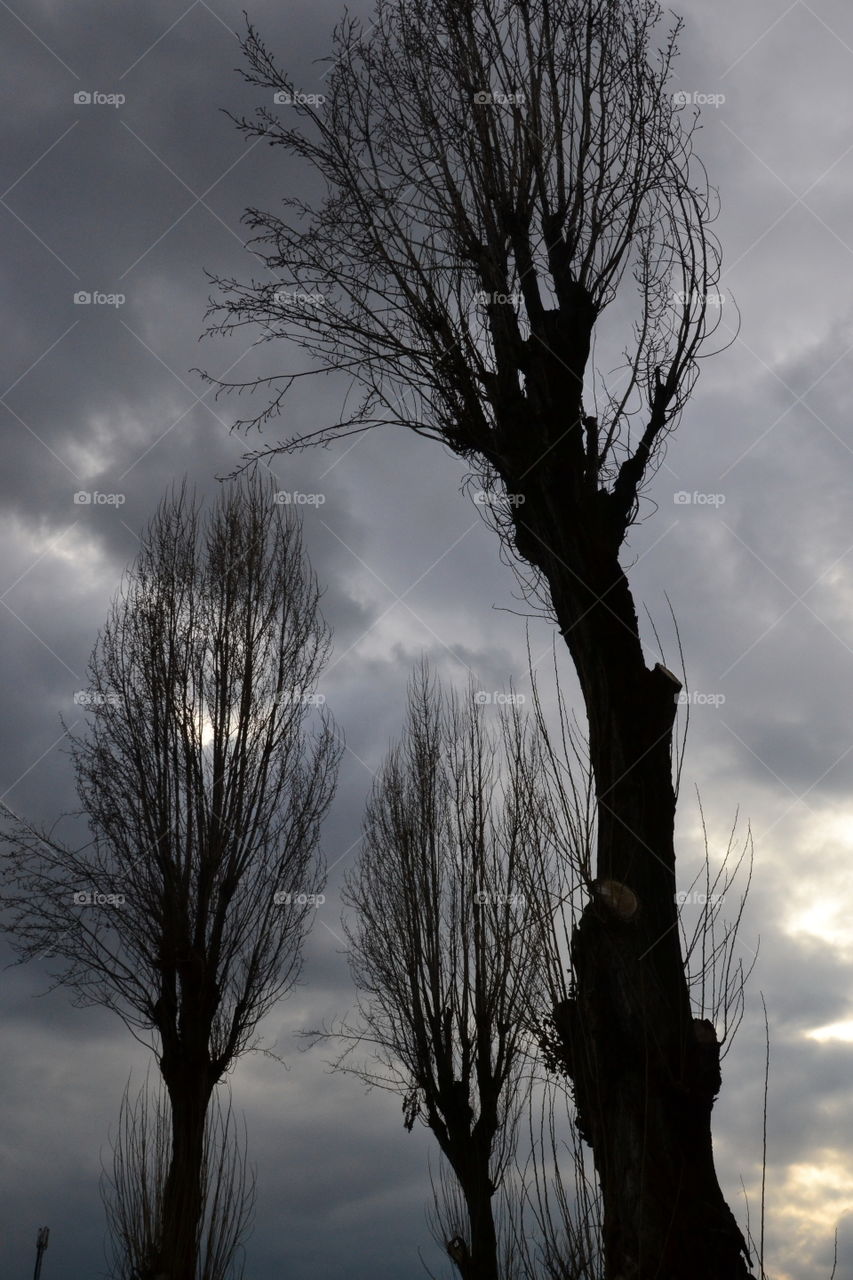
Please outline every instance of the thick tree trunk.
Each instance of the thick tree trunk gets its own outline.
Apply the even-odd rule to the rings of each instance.
[[[720,1083],[719,1050],[711,1024],[692,1020],[677,919],[674,844],[675,801],[670,753],[679,682],[660,665],[649,671],[645,664],[631,592],[618,560],[621,535],[607,493],[558,485],[559,459],[552,456],[547,467],[533,465],[512,488],[527,499],[516,511],[517,545],[547,578],[556,615],[576,668],[588,712],[590,757],[596,786],[598,833],[596,886],[571,942],[576,998],[554,1011],[567,1069],[573,1080],[581,1130],[592,1148],[603,1196],[606,1280],[748,1280],[748,1255],[743,1237],[721,1193],[713,1163],[710,1116]],[[570,431],[559,452],[574,448]]]
[[[170,1099],[172,1118],[172,1147],[170,1163],[164,1190],[163,1209],[163,1228],[160,1263],[160,1271],[170,1280],[197,1280],[200,1233],[204,1209],[203,1182],[204,1145],[206,1114],[212,1090],[209,1070],[199,1071],[175,1071],[166,1081]]]
[[[191,1016],[196,1009],[189,1003],[180,1035],[166,1023],[161,1029],[164,1044],[159,1063],[172,1111],[172,1148],[163,1193],[163,1223],[160,1240],[159,1273],[166,1280],[197,1280],[201,1226],[205,1211],[204,1185],[205,1125],[211,1094],[221,1073],[214,1065],[207,1050],[207,1019]]]
[[[490,1177],[491,1147],[497,1127],[496,1115],[489,1123],[482,1115],[472,1131],[470,1127],[471,1109],[465,1102],[464,1109],[467,1114],[459,1126],[451,1125],[444,1144],[444,1150],[453,1168],[464,1198],[469,1226],[468,1240],[457,1238],[448,1243],[448,1252],[456,1264],[462,1280],[503,1280],[499,1270],[498,1247],[493,1205],[495,1187]]]
[[[204,1191],[205,1132],[207,1112],[213,1090],[223,1071],[222,1061],[213,1063],[210,1053],[211,1028],[219,994],[211,976],[213,969],[205,965],[201,950],[188,944],[175,924],[164,945],[163,984],[154,1012],[162,1044],[159,1067],[170,1099],[172,1140],[169,1167],[164,1187],[159,1265],[162,1280],[198,1280],[198,1260],[201,1226],[205,1210]]]
[[[448,1252],[458,1268],[461,1280],[504,1280],[499,1269],[497,1238],[491,1200],[492,1190],[486,1191],[482,1188],[472,1188],[464,1193],[470,1228],[470,1242],[458,1237],[447,1243]]]
[[[200,1089],[191,1087],[170,1092],[172,1107],[172,1155],[164,1192],[162,1265],[170,1280],[196,1280],[199,1237],[203,1203],[201,1179],[204,1149],[204,1129],[207,1100]]]
[[[499,1280],[497,1239],[493,1211],[493,1196],[494,1190],[486,1169],[475,1181],[463,1188],[470,1225],[471,1239],[469,1267],[462,1272],[464,1280]]]

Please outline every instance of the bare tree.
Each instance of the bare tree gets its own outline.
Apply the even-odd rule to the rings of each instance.
[[[102,1176],[101,1190],[108,1221],[112,1280],[157,1280],[162,1239],[164,1196],[170,1161],[171,1127],[168,1095],[163,1087],[151,1088],[149,1079],[132,1102],[129,1082],[121,1104],[118,1132],[112,1146],[112,1168]],[[207,1114],[202,1171],[203,1216],[198,1271],[199,1280],[241,1280],[243,1243],[253,1220],[255,1183],[247,1165],[245,1135],[241,1142],[236,1133],[230,1099],[224,1108],[215,1091]]]
[[[291,105],[237,121],[245,134],[283,147],[322,180],[326,196],[315,203],[290,195],[282,215],[249,209],[253,246],[275,281],[219,280],[217,333],[256,325],[261,342],[284,336],[304,349],[310,363],[250,385],[273,396],[251,423],[275,414],[294,379],[337,370],[356,380],[364,395],[336,424],[290,442],[291,448],[391,422],[441,442],[466,461],[494,497],[495,522],[532,598],[543,602],[567,643],[584,697],[597,802],[596,874],[570,947],[575,987],[561,1023],[562,1050],[602,1184],[606,1275],[637,1280],[745,1280],[748,1249],[717,1181],[710,1137],[719,1043],[693,1015],[677,921],[672,744],[679,680],[660,662],[647,667],[634,599],[619,553],[691,390],[717,316],[720,254],[710,229],[716,200],[691,144],[695,118],[675,105],[668,84],[681,21],[659,36],[662,9],[650,0],[380,0],[368,28],[349,18],[338,27],[322,103],[313,103],[278,66],[251,25],[244,43],[250,83],[282,93]]]
[[[311,707],[330,641],[318,609],[319,590],[302,552],[300,526],[256,479],[226,490],[206,519],[182,487],[161,504],[98,641],[89,665],[92,724],[86,737],[71,737],[78,792],[93,839],[76,850],[9,814],[5,865],[12,939],[23,959],[50,953],[61,962],[56,980],[72,988],[79,1002],[112,1008],[134,1033],[152,1040],[172,1109],[170,1163],[163,1191],[160,1269],[172,1280],[195,1280],[202,1217],[205,1119],[213,1088],[251,1043],[257,1023],[298,978],[303,938],[311,923],[323,874],[317,853],[319,825],[333,794],[339,748],[325,707]]]
[[[353,972],[360,994],[361,1027],[339,1063],[369,1082],[401,1093],[406,1127],[410,1130],[418,1118],[431,1129],[453,1174],[452,1191],[441,1178],[436,1208],[445,1246],[464,1280],[505,1280],[510,1274],[492,1203],[514,1154],[517,1124],[525,1101],[538,982],[536,931],[529,926],[530,908],[521,891],[521,867],[542,832],[543,804],[534,784],[536,744],[518,714],[504,714],[501,732],[487,726],[482,705],[441,690],[424,664],[412,679],[406,731],[379,773],[367,809],[362,853],[356,871],[347,879],[344,902],[357,913],[345,922]],[[352,1051],[367,1044],[373,1055],[370,1065],[350,1066]]]

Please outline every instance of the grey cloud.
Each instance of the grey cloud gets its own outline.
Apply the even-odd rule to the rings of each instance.
[[[737,1202],[739,1172],[756,1188],[764,1045],[759,989],[766,994],[773,1038],[768,1197],[769,1267],[799,1280],[830,1273],[832,1234],[821,1225],[802,1239],[788,1209],[791,1169],[849,1149],[849,1044],[806,1040],[807,1031],[848,1016],[850,946],[790,930],[790,912],[835,896],[847,902],[844,833],[853,764],[853,705],[849,495],[853,481],[848,224],[853,185],[849,147],[851,15],[839,5],[689,4],[678,89],[726,95],[725,104],[704,111],[698,147],[724,200],[718,231],[726,252],[721,343],[735,335],[733,295],[741,312],[740,338],[704,370],[625,557],[637,594],[661,628],[668,666],[679,667],[665,591],[675,607],[692,690],[726,697],[725,704],[693,706],[681,811],[687,848],[696,853],[694,781],[701,786],[717,849],[737,803],[756,831],[756,873],[742,940],[763,942],[741,1033],[727,1060],[714,1137],[731,1201]],[[6,7],[0,16],[8,72],[0,89],[4,135],[2,295],[5,468],[0,476],[4,542],[0,651],[4,679],[0,791],[36,820],[48,822],[75,805],[70,766],[55,742],[101,621],[142,528],[173,477],[186,475],[208,496],[250,450],[332,420],[347,389],[339,382],[301,385],[281,418],[247,437],[228,432],[247,400],[212,396],[193,368],[236,379],[281,372],[291,358],[276,344],[247,350],[251,334],[199,343],[210,288],[203,270],[246,278],[261,269],[242,248],[244,206],[272,207],[304,179],[266,147],[248,148],[218,108],[250,113],[258,99],[236,73],[242,4],[156,2],[136,9],[89,0],[71,7],[43,2],[21,11],[35,36]],[[332,868],[328,896],[307,949],[304,981],[263,1030],[291,1070],[256,1056],[234,1072],[234,1104],[245,1111],[260,1190],[258,1225],[249,1249],[251,1275],[387,1280],[419,1269],[418,1248],[440,1267],[423,1220],[429,1193],[426,1134],[404,1134],[397,1100],[324,1073],[322,1053],[301,1054],[294,1031],[351,1009],[353,992],[338,939],[340,881],[357,852],[362,806],[373,772],[400,726],[410,665],[424,652],[461,687],[471,671],[484,688],[526,687],[526,635],[526,608],[477,507],[461,491],[465,467],[436,448],[389,430],[325,451],[269,460],[274,484],[326,496],[304,512],[306,544],[326,593],[323,608],[335,632],[335,654],[323,687],[350,748],[323,841]],[[98,1166],[129,1070],[144,1074],[147,1059],[118,1024],[97,1011],[71,1009],[61,991],[44,998],[44,968],[4,972],[4,1252],[11,1272],[26,1273],[37,1225],[53,1226],[46,1278],[102,1272]],[[250,16],[307,90],[319,85],[337,2],[284,6],[261,0]],[[549,689],[552,629],[535,617],[529,631],[544,685]],[[852,1267],[851,1195],[838,1197],[840,1275]],[[122,108],[72,103],[79,88],[127,94]],[[123,307],[73,304],[77,289],[126,293]],[[75,490],[125,493],[122,507],[73,504]],[[679,491],[725,495],[723,505],[673,503]],[[561,654],[561,677],[571,699],[575,682]]]

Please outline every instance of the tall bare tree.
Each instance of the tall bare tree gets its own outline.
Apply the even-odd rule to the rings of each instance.
[[[662,8],[653,0],[379,0],[369,27],[347,17],[338,28],[320,103],[284,75],[252,26],[244,42],[248,80],[287,104],[238,121],[245,134],[285,148],[321,180],[326,196],[315,203],[289,195],[282,215],[249,209],[255,249],[275,281],[219,280],[217,332],[257,326],[263,341],[286,336],[311,358],[258,384],[273,395],[254,422],[277,412],[293,380],[336,369],[354,378],[365,394],[339,422],[291,442],[290,448],[391,422],[441,442],[468,462],[494,496],[497,524],[531,593],[548,608],[569,648],[584,698],[598,813],[595,881],[571,944],[575,989],[561,1020],[563,1052],[603,1189],[606,1275],[634,1280],[731,1280],[748,1276],[748,1250],[717,1181],[711,1144],[711,1111],[719,1081],[717,1036],[692,1016],[676,909],[672,739],[679,682],[661,662],[648,667],[620,549],[638,513],[641,497],[693,388],[700,357],[716,324],[720,257],[711,229],[716,200],[692,145],[694,114],[680,109],[668,87],[681,21],[661,33]]]
[[[6,896],[12,907],[11,936],[23,959],[49,953],[61,962],[56,976],[83,1002],[112,1008],[135,1034],[150,1033],[171,1106],[171,1150],[163,1197],[159,1268],[170,1280],[196,1280],[202,1218],[205,1120],[213,1088],[251,1043],[258,1021],[295,982],[322,875],[317,849],[319,826],[333,794],[339,748],[325,707],[313,708],[315,684],[327,657],[330,637],[318,611],[319,589],[302,551],[300,525],[256,479],[229,487],[206,517],[182,487],[162,502],[103,629],[89,664],[91,727],[86,736],[71,738],[78,793],[93,839],[75,850],[7,812]]]
[[[147,1081],[133,1100],[128,1083],[121,1105],[118,1129],[112,1148],[111,1168],[102,1176],[102,1197],[106,1209],[110,1243],[112,1280],[158,1280],[163,1223],[164,1194],[170,1164],[171,1130],[169,1099],[162,1084],[157,1089]],[[203,1216],[198,1264],[198,1280],[240,1280],[243,1274],[242,1249],[253,1219],[255,1183],[247,1165],[245,1137],[241,1142],[236,1133],[230,1098],[224,1107],[215,1092],[207,1115],[202,1172]]]
[[[412,677],[406,732],[380,770],[368,805],[360,861],[348,880],[343,901],[356,912],[346,923],[353,973],[360,992],[361,1029],[348,1049],[370,1046],[372,1063],[356,1069],[363,1079],[401,1093],[407,1129],[419,1118],[431,1129],[449,1166],[457,1193],[437,1197],[445,1246],[464,1280],[507,1280],[512,1275],[505,1252],[510,1238],[500,1239],[494,1199],[515,1151],[517,1123],[525,1102],[539,981],[537,933],[528,920],[534,909],[522,893],[523,867],[536,843],[545,839],[545,807],[535,784],[536,741],[517,714],[504,715],[501,732],[485,723],[484,707],[442,690],[425,665]]]

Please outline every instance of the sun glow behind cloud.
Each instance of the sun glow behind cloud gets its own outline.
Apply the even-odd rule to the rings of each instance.
[[[784,929],[790,936],[805,935],[830,946],[847,958],[853,958],[853,884],[847,873],[853,849],[853,816],[840,806],[825,815],[810,816],[808,846],[801,850],[801,865],[810,867],[809,874],[800,878],[791,889],[791,899],[784,923]]]
[[[853,1020],[846,1020],[823,1026],[806,1033],[807,1038],[820,1042],[831,1041],[837,1041],[853,1043]]]
[[[797,1262],[830,1244],[840,1219],[853,1210],[853,1174],[844,1152],[828,1147],[814,1151],[812,1161],[787,1165],[782,1187],[772,1187],[772,1180],[768,1184],[768,1198],[771,1221],[774,1215],[774,1204],[781,1207],[775,1213],[785,1213],[787,1250],[781,1262]],[[791,1273],[774,1271],[779,1280],[783,1280]]]

